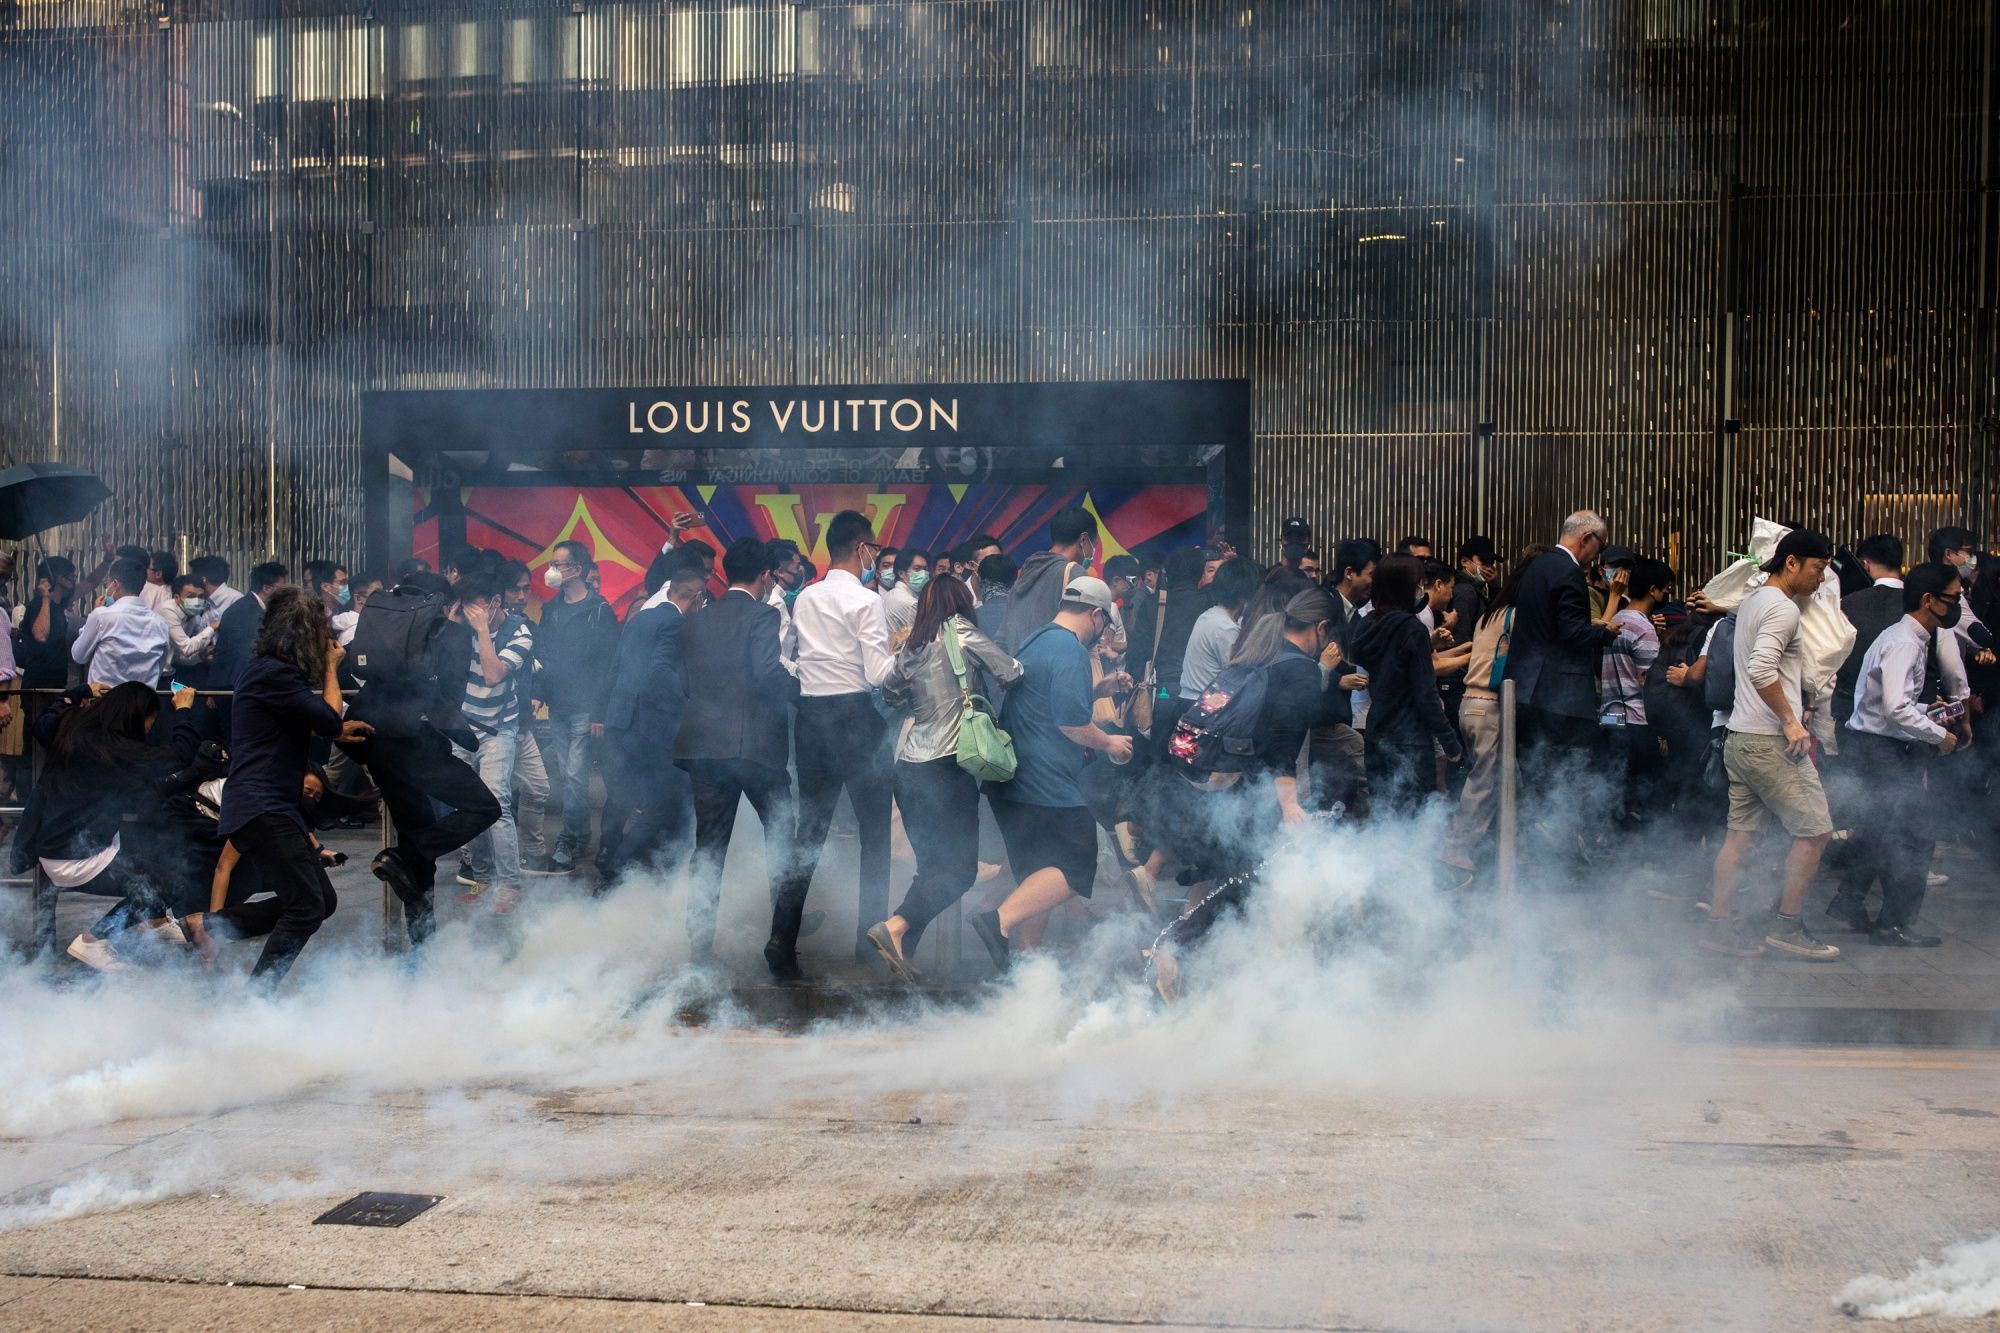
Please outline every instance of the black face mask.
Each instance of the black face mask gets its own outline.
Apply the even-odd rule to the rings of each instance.
[[[1938,619],[1941,628],[1948,629],[1954,628],[1960,622],[1962,611],[1962,599],[1950,602],[1948,611]]]
[[[301,803],[301,808],[308,825],[316,824],[321,803],[320,798],[304,797]]]

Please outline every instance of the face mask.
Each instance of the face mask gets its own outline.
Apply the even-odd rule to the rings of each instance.
[[[885,590],[895,587],[896,579],[892,573],[880,576],[879,581],[880,586]]]
[[[306,820],[309,825],[316,823],[317,817],[321,802],[317,798],[303,797],[301,803],[301,808]]]
[[[352,601],[352,588],[344,585],[337,588],[335,594],[335,601],[342,606],[349,606]]]
[[[910,591],[915,592],[919,591],[928,584],[930,576],[927,571],[914,571],[908,577],[906,582]]]
[[[1962,578],[1968,580],[1972,578],[1977,568],[1977,557],[1972,555],[1964,555],[1955,566]]]
[[[1948,612],[1939,619],[1940,628],[1949,629],[1955,627],[1960,621],[1963,607],[1962,600],[1952,603]]]
[[[870,587],[874,586],[876,579],[875,571],[871,568],[863,571],[861,576],[860,581],[864,587]]]
[[[543,580],[546,587],[552,590],[558,590],[563,586],[564,578],[558,569],[552,565],[545,569]]]
[[[789,606],[795,603],[800,591],[797,587],[783,589],[783,594],[785,602]]]
[[[207,607],[206,599],[201,597],[192,597],[182,599],[181,606],[186,615],[197,615],[202,613]]]

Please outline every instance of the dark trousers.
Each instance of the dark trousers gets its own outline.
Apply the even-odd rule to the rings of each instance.
[[[1838,917],[1864,910],[1869,888],[1879,879],[1883,903],[1874,923],[1879,927],[1913,927],[1922,909],[1937,828],[1923,782],[1930,747],[1844,730],[1839,737],[1842,765],[1866,776],[1865,799],[1854,801],[1846,861],[1835,898],[1828,910]]]
[[[251,976],[266,976],[273,987],[281,980],[313,934],[336,909],[336,894],[303,827],[284,815],[266,814],[257,816],[230,836],[244,861],[256,865],[262,884],[275,893],[279,911]]]
[[[907,953],[922,930],[974,885],[978,871],[979,791],[977,780],[960,768],[954,755],[926,762],[896,762],[894,766],[895,797],[917,861],[917,872],[898,911],[910,928],[903,944]]]
[[[606,780],[607,797],[597,860],[601,890],[636,866],[662,870],[677,864],[687,852],[693,819],[692,793],[688,775],[671,762],[672,737],[662,739],[649,732],[621,731],[610,734],[611,765]]]
[[[764,833],[770,898],[775,918],[779,904],[794,896],[802,903],[805,889],[793,882],[799,877],[794,854],[797,812],[788,771],[743,759],[692,760],[687,774],[691,780],[695,830],[695,848],[690,868],[687,919],[690,942],[698,956],[712,951],[723,868],[741,801],[747,797],[761,821]]]
[[[887,725],[866,694],[800,698],[797,709],[796,743],[800,809],[797,851],[802,867],[817,863],[839,794],[845,788],[859,825],[859,911],[856,948],[867,948],[865,929],[887,917],[890,852],[889,822],[894,774],[885,749]],[[782,952],[793,950],[810,880],[802,872],[794,895],[785,895],[774,912],[773,943]]]
[[[433,892],[437,858],[466,844],[500,818],[500,803],[474,769],[454,756],[451,744],[441,733],[428,728],[412,736],[369,736],[341,747],[350,757],[366,766],[389,812],[397,839],[390,852],[407,868],[418,889],[413,895],[401,891],[411,941],[421,945],[435,927]]]
[[[1415,743],[1382,742],[1371,732],[1366,735],[1365,759],[1369,785],[1371,814],[1395,816],[1415,814],[1436,789],[1436,770],[1434,748],[1428,739]]]

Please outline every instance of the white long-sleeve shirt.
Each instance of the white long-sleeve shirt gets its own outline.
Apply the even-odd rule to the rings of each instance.
[[[1928,717],[1921,701],[1931,635],[1914,618],[1907,616],[1881,633],[1865,654],[1856,687],[1855,708],[1846,725],[1855,732],[1935,745],[1943,741],[1946,730]],[[1969,694],[1962,673],[1954,683],[1944,665],[1944,645],[1953,642],[1952,634],[1938,635],[1940,672],[1946,698],[1956,701]]]
[[[884,683],[895,662],[888,649],[888,629],[881,598],[862,586],[854,574],[837,568],[800,592],[792,608],[793,662],[802,697],[824,697],[864,693]]]

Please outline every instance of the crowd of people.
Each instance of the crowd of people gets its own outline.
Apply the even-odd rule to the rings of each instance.
[[[1433,874],[1446,892],[1491,885],[1503,764],[1503,685],[1513,682],[1523,857],[1541,879],[1583,875],[1606,847],[1702,848],[1700,947],[1733,957],[1837,958],[1834,929],[1894,948],[1937,945],[1921,921],[1933,845],[1983,830],[1969,799],[1989,785],[2000,728],[1976,724],[2000,679],[1988,625],[2000,611],[2000,566],[1966,529],[1939,528],[1913,566],[1895,535],[1870,535],[1846,549],[1799,525],[1761,525],[1757,551],[1696,588],[1661,559],[1612,544],[1605,520],[1586,510],[1509,559],[1476,534],[1447,563],[1429,539],[1317,541],[1304,519],[1285,521],[1267,568],[1223,543],[1102,559],[1097,519],[1077,507],[1050,516],[1047,547],[1018,562],[989,534],[944,550],[888,549],[860,511],[831,516],[820,570],[792,542],[741,538],[716,551],[683,515],[623,607],[605,599],[591,548],[565,539],[529,564],[470,547],[359,580],[337,561],[256,565],[238,592],[226,561],[116,546],[91,572],[49,555],[0,649],[0,677],[46,695],[29,718],[0,703],[0,749],[27,808],[13,839],[15,869],[115,903],[68,951],[102,971],[183,946],[212,961],[219,937],[265,936],[255,973],[275,985],[336,906],[322,829],[386,811],[394,834],[369,867],[402,901],[413,946],[435,931],[438,867],[456,858],[461,904],[514,911],[531,876],[579,876],[603,893],[631,876],[686,877],[690,957],[713,962],[724,865],[744,800],[761,822],[772,916],[764,961],[779,982],[799,981],[815,871],[845,795],[858,846],[856,957],[913,982],[925,930],[970,893],[966,920],[1001,971],[1114,865],[1133,903],[1166,923],[1149,953],[1154,981],[1169,999],[1210,928],[1254,895],[1266,859],[1299,829],[1406,821],[1438,806]],[[1743,902],[1744,871],[1769,843],[1784,861],[1775,900]],[[900,849],[915,873],[893,908],[890,875]],[[1824,868],[1838,884],[1814,918],[1807,899]]]

